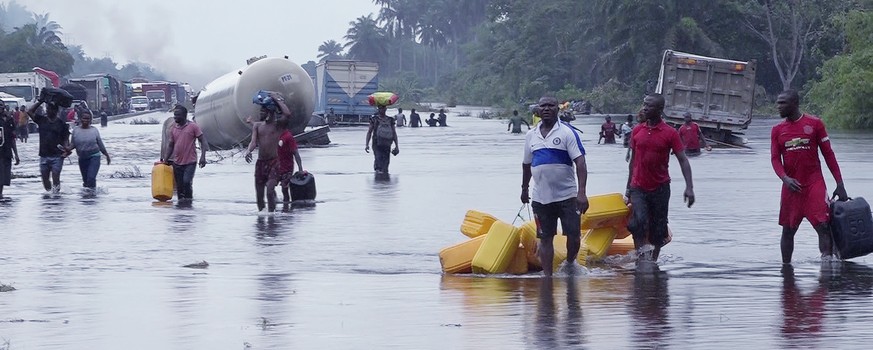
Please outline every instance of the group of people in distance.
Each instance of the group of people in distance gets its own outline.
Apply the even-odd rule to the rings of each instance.
[[[47,90],[43,89],[37,99],[37,103],[30,106],[23,115],[18,112],[19,120],[14,120],[13,114],[8,111],[4,102],[0,101],[0,113],[2,141],[0,145],[0,198],[2,198],[3,187],[10,185],[12,160],[14,156],[14,165],[20,164],[16,143],[16,138],[23,141],[27,140],[27,120],[20,119],[29,117],[38,126],[39,138],[39,166],[41,179],[45,190],[56,194],[60,192],[60,177],[65,159],[75,150],[78,157],[78,163],[85,191],[91,194],[96,192],[96,178],[101,164],[101,154],[106,157],[107,164],[111,164],[111,158],[104,145],[98,130],[92,126],[93,115],[87,109],[79,114],[79,123],[71,132],[68,124],[58,116],[60,107],[52,102],[47,102]],[[40,110],[45,103],[45,114]],[[15,136],[17,132],[24,135]]]
[[[581,243],[580,218],[589,208],[586,192],[587,175],[586,151],[576,130],[567,123],[558,121],[558,102],[553,96],[539,99],[537,114],[542,118],[526,136],[522,168],[521,203],[530,203],[537,223],[538,253],[541,261],[553,261],[553,242],[559,219],[567,241],[568,257],[564,268],[572,272]],[[678,130],[668,125],[662,118],[665,101],[661,94],[648,94],[639,113],[640,123],[629,132],[629,167],[625,196],[632,208],[628,228],[632,235],[638,262],[657,262],[661,247],[669,242],[667,223],[671,181],[668,170],[670,154],[674,154],[678,161],[685,181],[684,200],[689,208],[696,202],[691,167],[686,152],[699,152],[701,146],[708,148],[704,137],[689,115],[685,115],[685,124]],[[823,259],[834,257],[825,184],[818,153],[822,154],[837,183],[833,196],[846,201],[847,195],[839,167],[823,122],[816,117],[800,112],[798,92],[789,89],[779,95],[776,104],[783,121],[772,128],[771,137],[771,160],[774,171],[783,182],[779,221],[782,227],[781,248],[783,264],[790,264],[793,252],[794,235],[805,217],[819,235],[819,248]],[[551,269],[544,269],[545,276],[551,276]],[[531,178],[534,182],[533,190],[529,190]],[[627,124],[634,123],[631,116]]]
[[[433,127],[439,126],[443,127],[447,126],[447,116],[444,109],[440,109],[438,117],[435,113],[430,113],[430,117],[424,121],[416,111],[416,109],[411,109],[410,116],[408,122],[402,108],[398,108],[398,113],[393,118],[397,127],[404,127],[408,125],[410,127],[422,127],[425,122],[428,126]],[[377,111],[377,114],[374,118],[379,116]]]

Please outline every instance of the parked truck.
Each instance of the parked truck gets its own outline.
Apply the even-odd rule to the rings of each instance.
[[[143,95],[147,97],[149,101],[150,109],[168,109],[178,104],[191,108],[190,100],[188,94],[183,85],[176,82],[150,82],[148,83],[142,83],[141,87]]]
[[[89,107],[97,113],[101,110],[105,111],[109,116],[128,112],[122,107],[126,93],[123,82],[111,75],[107,74],[91,74],[80,78],[69,79],[69,83],[81,85],[85,88],[87,95],[86,102]]]
[[[751,124],[755,84],[756,61],[740,61],[709,57],[667,50],[663,56],[656,92],[661,93],[665,99],[665,121],[676,126],[684,124],[684,114],[689,111],[693,119],[701,128],[706,137],[719,142],[736,145],[741,145],[746,142],[741,133]]]
[[[39,95],[39,91],[43,88],[53,86],[51,80],[44,75],[34,72],[19,72],[17,73],[0,73],[0,92],[6,93],[18,97],[23,98],[28,106],[34,104]]]
[[[326,60],[316,65],[316,74],[314,78],[316,94],[316,107],[314,113],[325,118],[332,107],[337,118],[335,123],[349,125],[367,122],[370,116],[374,115],[375,109],[368,102],[368,96],[378,90],[378,76],[379,68],[378,63],[349,60]]]

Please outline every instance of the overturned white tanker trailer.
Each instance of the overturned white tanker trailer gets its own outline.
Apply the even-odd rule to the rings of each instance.
[[[237,146],[246,146],[251,134],[251,124],[246,121],[249,117],[257,120],[260,106],[252,103],[252,97],[260,90],[276,91],[283,95],[287,106],[293,114],[289,127],[295,135],[303,133],[312,115],[315,103],[314,86],[310,77],[299,65],[286,58],[273,58],[250,59],[247,66],[219,77],[205,86],[197,96],[194,111],[194,118],[206,137],[211,149],[231,149]],[[165,125],[173,122],[171,117]]]

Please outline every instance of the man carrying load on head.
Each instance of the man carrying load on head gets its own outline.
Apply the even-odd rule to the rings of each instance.
[[[567,238],[567,267],[572,267],[578,254],[581,243],[580,216],[587,211],[589,205],[586,193],[587,171],[584,148],[577,133],[569,124],[558,121],[558,101],[553,97],[544,97],[539,100],[538,113],[542,120],[527,133],[522,168],[522,183],[521,202],[526,203],[533,199],[532,207],[537,225],[537,236],[540,240],[538,247],[539,257],[547,277],[552,275],[552,263],[554,255],[553,239],[557,231],[557,222],[560,218],[563,231]],[[528,191],[531,178],[535,179],[532,197]]]

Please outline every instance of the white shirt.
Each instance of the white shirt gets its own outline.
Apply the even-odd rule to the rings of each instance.
[[[585,154],[584,148],[576,131],[568,124],[561,122],[557,122],[546,136],[542,136],[540,129],[542,121],[526,134],[523,164],[531,164],[534,183],[530,198],[537,203],[546,204],[556,202],[576,197],[578,191],[573,160]]]

